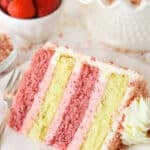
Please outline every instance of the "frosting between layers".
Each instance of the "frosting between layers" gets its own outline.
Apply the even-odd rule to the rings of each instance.
[[[82,63],[78,64],[79,62],[77,61],[71,76],[67,86],[64,93],[62,100],[59,106],[59,108],[55,116],[53,121],[52,122],[52,123],[49,128],[47,133],[44,139],[44,141],[48,146],[49,144],[49,142],[55,134],[56,131],[60,124],[62,120],[63,113],[64,113],[67,106],[69,105],[70,99],[73,94],[75,90],[75,84],[79,77],[81,69],[81,64]]]
[[[136,72],[132,70],[128,69],[124,69],[120,67],[116,67],[115,65],[110,64],[101,62],[96,59],[97,60],[92,61],[90,56],[83,55],[79,53],[74,53],[71,49],[67,49],[63,47],[57,47],[56,49],[57,53],[63,53],[69,55],[73,57],[77,60],[79,61],[79,60],[83,62],[86,62],[91,65],[96,67],[100,68],[102,73],[106,74],[106,77],[109,73],[110,74],[114,72],[115,73],[128,75],[129,77],[130,82],[131,80],[135,80],[139,79],[141,80],[144,78],[141,76]],[[48,48],[49,44],[48,42],[47,44],[43,47]]]
[[[149,129],[150,131],[150,99],[145,99],[142,97],[141,97],[131,103],[130,107],[127,108],[126,113],[125,121],[123,123],[124,131],[123,129],[122,136],[122,140],[125,145],[129,145],[140,144],[150,143],[150,138],[146,136]]]
[[[52,78],[55,67],[57,63],[57,60],[59,56],[55,55],[57,54],[55,53],[49,63],[49,65],[46,73],[44,77],[39,86],[39,92],[35,95],[34,99],[33,104],[30,110],[27,114],[26,118],[24,120],[22,127],[20,131],[21,133],[28,134],[28,133],[34,122],[36,118],[36,117],[40,111],[41,106],[43,102],[43,100],[47,90]]]
[[[70,78],[70,76],[74,67],[75,61],[75,59],[69,56],[65,55],[61,55],[56,66],[53,77],[51,83],[51,84],[46,94],[44,102],[42,105],[41,110],[34,124],[29,133],[30,134],[28,135],[34,139],[43,140],[44,137],[48,129],[49,125],[53,119],[55,114],[56,113],[64,91],[69,78]]]
[[[85,114],[84,118],[79,127],[76,133],[75,134],[73,139],[69,145],[68,144],[67,150],[75,150],[80,149],[80,147],[84,140],[86,136],[86,134],[89,129],[94,115],[96,110],[96,108],[103,93],[105,88],[106,80],[102,81],[101,76],[102,75],[100,75],[92,93],[89,101],[89,106]]]
[[[25,74],[22,80],[19,88],[16,95],[12,105],[10,109],[10,115],[8,119],[8,122],[9,126],[18,131],[21,129],[23,122],[23,121],[31,107],[34,100],[34,96],[35,96],[39,89],[39,85],[43,78],[47,70],[49,62],[52,57],[54,53],[54,50],[48,51],[44,49],[40,49],[35,55],[30,65],[30,67],[28,71]]]
[[[91,94],[94,89],[93,89],[95,84],[97,81],[98,75],[99,73],[98,68],[93,67],[88,64],[83,64],[82,67],[79,78],[76,82],[75,89],[75,90],[70,100],[69,104],[66,108],[65,113],[64,111],[62,121],[60,124],[53,138],[50,142],[53,146],[53,144],[58,146],[58,147],[62,149],[66,149],[68,145],[72,140],[74,136],[74,135],[78,128],[84,117],[84,115],[88,107]]]
[[[107,83],[106,89],[103,96],[102,100],[98,106],[96,114],[95,113],[94,118],[91,127],[88,132],[84,143],[82,144],[81,149],[82,150],[90,150],[94,148],[97,149],[101,149],[103,143],[110,129],[113,122],[112,117],[113,113],[116,111],[118,106],[121,102],[121,101],[124,96],[128,82],[128,76],[116,74],[111,74],[109,78],[108,85]],[[120,89],[119,91],[117,90]],[[102,134],[99,134],[100,133]]]

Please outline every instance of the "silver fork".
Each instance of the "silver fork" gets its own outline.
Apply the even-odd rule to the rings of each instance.
[[[21,79],[22,77],[22,72],[18,69],[14,69],[11,74],[8,82],[5,87],[4,91],[3,92],[3,98],[4,100],[8,105],[9,108],[12,103],[12,101],[14,97],[14,95],[15,95]],[[6,124],[7,117],[8,111],[7,111],[0,125],[0,141],[2,136],[3,135]]]
[[[3,93],[3,98],[8,104],[8,106],[10,106],[12,102],[13,98],[16,93],[18,87],[21,79],[22,77],[22,72],[18,69],[14,69],[12,72],[12,73],[6,86]]]

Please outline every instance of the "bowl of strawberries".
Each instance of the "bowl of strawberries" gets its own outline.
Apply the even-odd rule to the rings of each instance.
[[[18,37],[24,41],[30,41],[30,43],[38,43],[47,40],[50,36],[53,30],[62,11],[63,5],[63,0],[0,0],[0,19],[11,34],[15,34]]]

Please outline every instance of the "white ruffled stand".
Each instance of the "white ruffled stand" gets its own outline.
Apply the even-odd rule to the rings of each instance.
[[[138,5],[133,5],[130,0],[115,0],[110,4],[106,3],[106,0],[79,0],[83,3],[89,3],[90,6],[88,12],[87,10],[88,16],[87,20],[88,24],[88,27],[96,41],[98,36],[100,41],[113,47],[137,51],[150,51],[150,37],[149,39],[150,31],[150,1],[146,0],[142,0],[140,4]]]

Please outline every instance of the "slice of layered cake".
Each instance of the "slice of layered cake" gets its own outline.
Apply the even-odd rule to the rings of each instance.
[[[112,150],[123,149],[124,145],[129,145],[150,142],[150,140],[147,135],[150,128],[150,100],[148,100],[148,92],[142,76],[135,72],[127,69],[120,68],[110,64],[100,62],[93,58],[75,53],[70,50],[63,47],[55,47],[47,44],[37,52],[34,57],[29,68],[23,78],[10,110],[8,121],[8,125],[16,131],[26,135],[32,139],[40,141],[57,149],[62,150]]]

